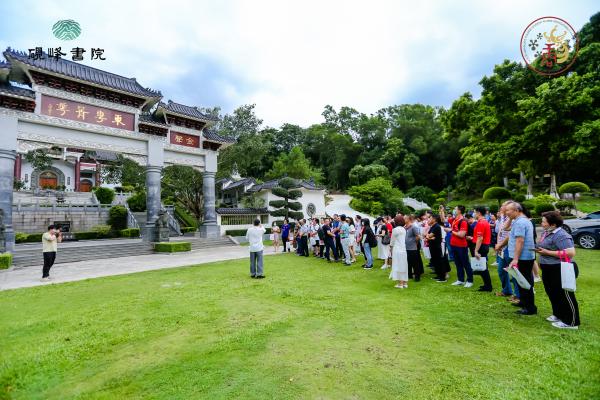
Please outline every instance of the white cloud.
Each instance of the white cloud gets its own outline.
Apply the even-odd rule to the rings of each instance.
[[[136,76],[142,84],[162,90],[168,97],[172,97],[165,89],[194,74],[206,74],[213,90],[221,90],[218,97],[224,99],[223,110],[248,103],[256,103],[259,116],[269,125],[278,126],[284,122],[306,125],[320,121],[324,104],[352,106],[364,112],[370,112],[410,97],[414,100],[419,87],[433,85],[457,95],[474,87],[481,77],[481,69],[490,74],[494,65],[506,58],[519,60],[518,45],[522,30],[531,20],[544,15],[562,16],[578,28],[595,12],[593,3],[582,3],[576,11],[571,5],[558,2],[549,5],[547,1],[415,2],[383,1],[313,1],[291,2],[279,0],[198,1],[115,1],[103,0],[82,7],[76,2],[32,3],[26,18],[32,19],[29,24],[20,23],[24,36],[14,31],[14,46],[30,47],[31,43],[23,41],[49,37],[46,27],[59,18],[72,18],[81,22],[84,33],[78,43],[88,47],[105,46],[109,60],[100,66],[96,63],[91,65],[129,76]],[[205,87],[179,87],[172,92],[190,92],[189,98],[205,99]],[[219,75],[193,63],[203,57],[219,67]],[[28,29],[35,25],[34,34]]]

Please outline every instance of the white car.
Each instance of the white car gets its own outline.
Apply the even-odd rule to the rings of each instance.
[[[589,214],[585,217],[578,218],[574,219],[568,219],[564,220],[563,228],[568,232],[571,233],[573,230],[585,227],[600,225],[600,211],[596,211]]]

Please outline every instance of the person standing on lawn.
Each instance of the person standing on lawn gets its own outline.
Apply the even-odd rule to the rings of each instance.
[[[389,278],[397,282],[397,284],[393,287],[400,289],[408,288],[408,261],[406,247],[406,231],[405,227],[406,221],[402,215],[399,214],[394,218],[395,228],[393,228],[391,236],[390,249],[392,256],[392,261],[391,272]]]
[[[365,264],[363,267],[364,269],[369,270],[373,268],[373,262],[372,249],[377,247],[377,242],[375,234],[372,229],[368,218],[364,218],[362,221],[363,227],[362,242],[364,251],[365,259]]]
[[[468,246],[466,237],[468,230],[468,223],[464,217],[465,207],[461,205],[457,205],[454,210],[456,215],[453,219],[451,228],[445,228],[446,231],[452,234],[450,241],[452,252],[457,270],[457,281],[451,284],[455,286],[464,286],[466,289],[472,287],[473,283],[473,276],[468,257]],[[465,283],[465,273],[466,271],[467,278]]]
[[[48,225],[48,231],[42,235],[43,255],[44,264],[43,265],[42,277],[42,281],[47,281],[51,280],[49,274],[50,270],[54,263],[56,258],[57,250],[57,244],[62,242],[62,234],[60,230],[56,229],[54,225]]]
[[[475,245],[474,250],[474,257],[479,260],[483,257],[486,261],[486,269],[483,271],[474,271],[474,275],[481,275],[483,280],[483,285],[477,290],[480,291],[491,292],[493,289],[491,279],[487,265],[487,261],[491,240],[491,228],[489,223],[486,218],[486,211],[485,207],[477,207],[475,210],[475,217],[477,221],[473,231],[473,236],[472,240]]]
[[[281,234],[283,246],[283,252],[285,253],[287,247],[287,251],[290,252],[290,244],[288,243],[289,239],[290,227],[288,219],[284,219],[284,222],[281,228]]]
[[[250,259],[250,272],[251,278],[261,279],[264,278],[263,267],[263,253],[264,247],[263,240],[263,236],[267,230],[262,225],[259,219],[255,219],[252,227],[247,230],[246,237],[249,243]]]
[[[519,287],[520,295],[520,302],[513,304],[522,308],[516,312],[521,315],[533,315],[537,314],[537,308],[535,304],[534,292],[533,288],[534,284],[533,273],[533,264],[535,260],[533,228],[532,224],[523,213],[523,206],[516,202],[510,202],[505,208],[507,216],[512,220],[511,229],[508,242],[509,261],[509,267],[518,269],[530,285],[529,289]]]
[[[280,229],[276,222],[274,221],[272,225],[272,231],[271,229],[273,240],[272,245],[273,243],[274,252],[277,253],[279,249],[280,241]]]
[[[325,250],[325,257],[329,263],[331,262],[330,255],[330,250],[333,255],[336,262],[338,261],[338,257],[335,245],[335,235],[332,231],[330,224],[330,219],[326,218],[322,227],[323,232],[324,236]]]
[[[575,252],[573,237],[562,228],[563,220],[559,212],[555,211],[542,213],[542,225],[544,232],[537,246],[536,251],[540,256],[540,265],[542,272],[542,279],[546,293],[552,306],[553,314],[546,319],[556,328],[565,329],[577,329],[580,324],[579,309],[574,292],[562,289],[561,270],[561,260],[567,256],[572,264],[575,271],[575,276],[578,276],[578,268],[573,259]]]

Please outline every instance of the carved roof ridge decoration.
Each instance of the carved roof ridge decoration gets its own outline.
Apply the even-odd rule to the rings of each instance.
[[[167,103],[159,102],[157,110],[162,109],[162,111],[168,114],[172,114],[180,116],[186,118],[191,118],[203,122],[217,122],[219,119],[216,117],[208,115],[204,113],[197,107],[189,106],[179,103],[174,102],[169,99]]]
[[[10,82],[4,83],[0,83],[0,95],[6,95],[14,97],[27,98],[35,100],[35,93],[32,89],[27,89],[12,85]]]
[[[169,128],[169,126],[164,120],[152,113],[148,112],[142,112],[139,116],[139,123],[155,125],[166,128]]]
[[[44,71],[105,87],[139,96],[146,98],[162,98],[162,92],[148,88],[145,88],[139,84],[135,78],[129,78],[72,61],[61,58],[57,59],[46,55],[45,59],[33,60],[25,52],[14,50],[9,47],[3,54],[9,62],[15,60],[39,71]]]

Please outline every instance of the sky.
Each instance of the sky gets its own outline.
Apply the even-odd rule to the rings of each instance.
[[[145,1],[123,0],[55,1],[3,0],[0,13],[0,50],[10,47],[22,50],[35,47],[90,48],[104,48],[106,61],[86,59],[85,64],[120,75],[136,78],[141,85],[162,91],[164,99],[201,107],[219,106],[225,114],[244,104],[256,104],[256,114],[267,126],[278,127],[287,122],[306,127],[324,121],[321,115],[325,105],[353,107],[366,115],[393,104],[418,103],[447,107],[464,92],[480,95],[479,81],[505,59],[522,62],[519,46],[522,32],[531,21],[544,16],[560,17],[579,30],[599,8],[591,1],[506,1],[393,1],[281,0]],[[82,34],[73,41],[61,41],[52,35],[52,24],[61,19],[73,19],[81,25]]]

